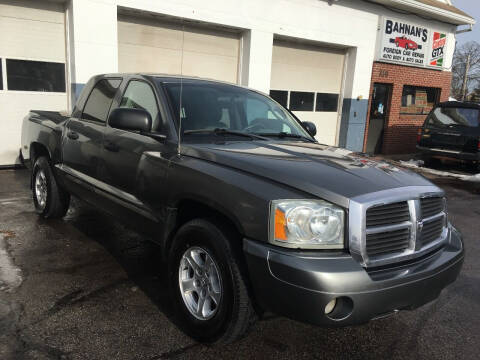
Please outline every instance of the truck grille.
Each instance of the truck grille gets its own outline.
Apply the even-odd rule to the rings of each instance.
[[[421,231],[421,241],[422,247],[429,244],[440,237],[443,231],[444,225],[444,218],[440,217],[432,221],[427,222],[423,224],[423,228]]]
[[[359,260],[366,267],[386,265],[418,257],[440,247],[447,240],[448,231],[446,225],[445,199],[441,190],[434,186],[421,186],[417,187],[402,188],[363,195],[350,200],[349,212],[350,240],[350,251],[353,257]]]
[[[410,220],[410,216],[409,211],[408,204],[405,200],[405,202],[401,202],[390,204],[372,207],[367,210],[366,219],[366,226],[369,227],[387,225],[404,222]]]
[[[440,197],[432,197],[428,198],[423,198],[420,200],[422,217],[424,219],[430,217],[439,213],[444,210],[444,198]]]
[[[367,254],[370,256],[375,256],[387,253],[392,253],[401,252],[408,248],[409,244],[410,235],[410,231],[407,227],[402,229],[396,230],[379,233],[367,234],[366,238],[366,242]]]
[[[369,257],[376,256],[387,253],[391,253],[402,252],[408,248],[410,240],[410,229],[408,224],[403,228],[392,230],[387,227],[383,232],[381,229],[376,233],[374,227],[381,227],[404,223],[410,221],[409,203],[405,201],[384,205],[375,206],[368,209],[366,213],[366,226],[367,230],[366,241],[366,250]],[[368,233],[369,229],[375,231],[372,233]]]

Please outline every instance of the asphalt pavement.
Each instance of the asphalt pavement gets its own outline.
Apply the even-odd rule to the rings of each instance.
[[[463,233],[467,252],[463,269],[457,281],[444,290],[438,300],[414,311],[405,311],[388,318],[373,321],[363,326],[335,329],[326,329],[300,323],[273,314],[260,321],[246,338],[229,346],[211,347],[195,343],[176,328],[172,315],[171,303],[166,288],[165,272],[160,264],[158,248],[141,235],[77,200],[73,201],[67,216],[61,220],[42,220],[35,214],[29,190],[29,174],[27,170],[1,170],[0,175],[0,359],[292,359],[479,359],[480,353],[480,185],[447,178],[432,178],[447,191],[449,218]]]

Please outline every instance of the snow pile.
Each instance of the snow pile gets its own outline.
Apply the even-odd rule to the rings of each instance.
[[[424,162],[421,160],[417,160],[411,159],[408,161],[401,161],[399,162],[401,166],[409,168],[421,168],[421,171],[427,173],[434,175],[447,177],[451,177],[466,181],[476,182],[480,182],[480,174],[470,175],[459,174],[451,172],[438,170],[425,167],[421,167]]]

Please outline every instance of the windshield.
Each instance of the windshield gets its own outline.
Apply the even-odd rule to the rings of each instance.
[[[247,89],[229,85],[205,82],[201,83],[184,82],[182,92],[181,126],[184,133],[197,133],[201,130],[210,130],[221,129],[252,134],[277,134],[290,135],[312,139],[295,118],[283,107],[268,97]],[[176,118],[180,118],[178,112],[180,108],[179,100],[180,92],[180,82],[171,83],[163,83],[172,103]]]
[[[442,108],[440,107],[435,109],[429,117],[427,121],[427,127],[453,127],[457,126],[470,127],[478,127],[480,120],[480,110],[471,108]]]

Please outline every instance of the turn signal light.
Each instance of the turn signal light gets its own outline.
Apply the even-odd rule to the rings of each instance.
[[[286,222],[285,213],[279,209],[276,209],[275,214],[275,224],[274,228],[275,234],[275,239],[279,240],[283,240],[285,241],[287,240],[286,229]]]

